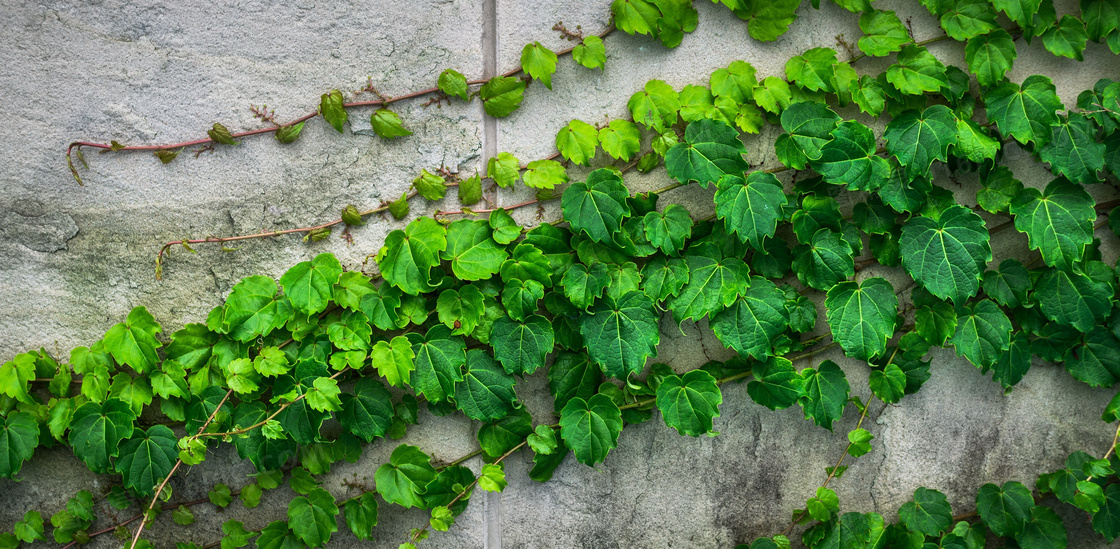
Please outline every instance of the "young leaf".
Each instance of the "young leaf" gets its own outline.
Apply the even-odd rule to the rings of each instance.
[[[573,49],[572,54],[574,60],[581,65],[590,69],[598,68],[602,69],[605,64],[606,58],[606,52],[604,44],[600,36],[590,35],[583,38],[582,42]]]
[[[344,132],[344,125],[347,119],[347,112],[343,106],[344,102],[343,96],[339,90],[333,90],[322,95],[319,111],[326,121],[340,133]]]
[[[439,253],[447,248],[447,229],[431,218],[420,217],[411,222],[404,231],[398,230],[393,231],[385,238],[385,244],[377,254],[377,261],[386,282],[401,289],[405,294],[416,295],[430,289],[430,269],[439,264]]]
[[[375,478],[377,491],[387,502],[396,504],[406,508],[414,507],[425,507],[421,496],[425,491],[425,487],[436,477],[437,472],[430,462],[430,457],[414,446],[402,444],[392,451],[389,463],[383,465],[376,471]]]
[[[356,537],[361,540],[373,540],[373,529],[378,523],[378,506],[376,498],[372,492],[367,492],[356,498],[346,500],[344,507],[344,513],[347,525]],[[258,546],[262,545],[258,539]],[[264,538],[265,532],[260,536]]]
[[[491,178],[498,185],[503,188],[508,188],[513,186],[520,176],[520,161],[510,153],[506,152],[501,152],[487,162],[487,177]]]
[[[464,101],[469,101],[467,82],[465,76],[459,72],[453,69],[446,69],[440,74],[437,85],[441,92],[450,97],[458,97]]]
[[[837,64],[836,52],[830,48],[817,47],[809,49],[802,54],[790,58],[785,65],[785,71],[789,81],[807,90],[816,91],[833,92],[837,91],[832,85],[833,73]]]
[[[525,46],[522,51],[521,56],[521,68],[534,79],[541,81],[551,91],[551,76],[556,70],[557,54],[537,42]]]
[[[377,135],[383,138],[392,138],[412,135],[412,132],[403,127],[400,117],[396,113],[384,108],[374,111],[371,115],[371,124],[372,128]]]
[[[529,162],[522,177],[524,183],[527,187],[537,189],[552,189],[559,185],[563,185],[570,180],[563,165],[553,160],[542,159]]]
[[[447,247],[439,253],[440,258],[451,262],[452,271],[458,279],[469,281],[486,279],[499,272],[502,263],[508,258],[508,253],[493,240],[491,229],[485,220],[458,220],[447,226]]]
[[[675,204],[671,204],[662,212],[649,212],[644,216],[643,221],[645,235],[651,244],[661,249],[661,251],[669,255],[675,255],[684,246],[685,242],[691,235],[693,222],[687,210],[682,206]]]
[[[125,322],[114,325],[105,335],[103,340],[105,348],[111,354],[118,364],[126,364],[132,367],[138,374],[143,374],[155,368],[159,361],[157,351],[162,345],[154,336],[163,330],[144,306],[133,308]]]
[[[890,66],[886,72],[886,80],[904,95],[919,95],[930,92],[936,92],[949,84],[945,66],[924,47],[911,44],[903,47],[897,56],[897,64]]]
[[[857,47],[866,54],[872,56],[881,57],[900,50],[904,44],[911,42],[911,38],[906,28],[895,12],[887,10],[872,10],[861,14],[859,21],[859,25],[865,36],[859,39]]]
[[[284,293],[291,301],[292,306],[301,313],[308,316],[324,311],[333,297],[332,287],[339,279],[342,273],[342,268],[337,258],[331,253],[323,253],[318,255],[311,261],[304,261],[291,268],[281,277],[280,282],[284,289]]]
[[[525,82],[513,77],[498,76],[491,79],[481,87],[479,94],[482,100],[485,112],[491,117],[500,118],[508,116],[519,107],[523,99],[524,90],[526,86]]]
[[[296,497],[289,503],[287,513],[289,526],[296,537],[311,547],[319,547],[329,543],[332,533],[338,530],[336,519],[339,510],[332,495],[322,488],[316,488],[305,496]]]
[[[371,354],[371,361],[377,368],[378,374],[386,379],[393,386],[402,387],[409,384],[410,374],[415,368],[414,362],[415,354],[408,339],[403,336],[396,336],[390,341],[381,340],[374,345]]]
[[[598,142],[598,132],[593,126],[580,120],[572,120],[556,134],[556,147],[564,158],[576,164],[587,166],[595,155]]]
[[[987,0],[956,0],[950,4],[950,8],[941,15],[941,25],[950,37],[958,41],[964,41],[997,28],[995,11]]]
[[[671,86],[660,80],[650,80],[644,87],[643,91],[637,92],[629,99],[627,106],[633,117],[634,121],[654,131],[661,132],[671,127],[676,122],[680,105],[678,93]]]
[[[588,400],[577,397],[570,400],[560,413],[561,436],[567,446],[572,449],[577,460],[586,465],[594,465],[604,460],[610,450],[616,447],[618,436],[623,426],[620,409],[608,395],[596,394]]]
[[[1048,28],[1042,35],[1043,44],[1048,51],[1055,55],[1067,57],[1079,61],[1083,61],[1082,53],[1086,46],[1088,38],[1084,22],[1071,15],[1064,15],[1057,24]]]
[[[635,124],[626,120],[612,120],[609,124],[598,131],[598,140],[604,151],[614,158],[626,162],[639,152],[641,143],[641,129]]]

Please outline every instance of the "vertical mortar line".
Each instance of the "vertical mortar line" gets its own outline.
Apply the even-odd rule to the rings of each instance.
[[[483,65],[483,78],[492,78],[498,74],[498,11],[497,0],[482,0],[482,18],[483,28],[481,45]],[[483,549],[501,549],[500,493],[483,491]],[[497,155],[498,147],[497,119],[486,115],[483,109],[482,116],[483,123],[482,142],[482,170],[484,173],[489,159]],[[500,190],[486,192],[485,198],[494,207],[500,206]],[[481,99],[478,107],[482,109]]]

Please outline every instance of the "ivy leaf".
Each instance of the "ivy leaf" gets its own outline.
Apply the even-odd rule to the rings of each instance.
[[[704,188],[728,174],[741,176],[749,166],[741,156],[747,152],[745,145],[738,139],[738,132],[724,122],[702,119],[689,124],[685,133],[685,141],[672,146],[665,154],[666,168],[670,176],[678,182],[685,183],[695,180]]]
[[[372,492],[367,492],[355,498],[346,500],[344,507],[344,512],[347,525],[357,538],[361,540],[373,540],[373,529],[378,523],[378,506],[376,498]],[[258,547],[263,548],[258,539]],[[262,532],[262,539],[265,533]]]
[[[611,4],[611,11],[617,27],[628,34],[649,34],[657,28],[656,21],[661,17],[660,10],[647,0],[614,0]]]
[[[1032,360],[1032,353],[1026,332],[1018,331],[1012,335],[1009,349],[1000,356],[993,368],[993,381],[999,382],[1004,389],[1009,389],[1020,381],[1030,368]]]
[[[628,120],[611,120],[609,124],[598,131],[598,140],[604,150],[613,158],[627,162],[640,151],[641,131],[638,126]]]
[[[324,311],[332,298],[332,288],[342,273],[342,268],[336,257],[330,253],[323,253],[318,255],[311,261],[301,262],[291,268],[281,277],[280,282],[294,309],[307,316]]]
[[[433,174],[423,169],[421,175],[412,181],[412,185],[416,190],[418,194],[428,200],[440,200],[446,195],[447,187],[445,178],[440,175]]]
[[[957,132],[958,138],[953,154],[979,164],[995,159],[1001,147],[1001,143],[992,137],[975,122],[968,119],[957,119]]]
[[[509,188],[513,186],[520,176],[520,161],[510,153],[506,152],[499,152],[496,156],[491,158],[488,162],[487,167],[487,177],[493,179],[496,184],[503,188]]]
[[[924,47],[911,44],[903,47],[897,55],[897,63],[889,67],[885,73],[887,81],[904,95],[919,95],[930,92],[936,92],[949,84],[945,66]]]
[[[19,472],[24,462],[31,458],[39,443],[40,427],[34,416],[25,412],[10,412],[0,425],[0,477],[7,478],[14,478]],[[98,406],[91,402],[86,405]]]
[[[555,345],[553,326],[549,321],[538,315],[531,315],[521,323],[504,316],[494,322],[490,335],[490,344],[493,348],[495,356],[508,374],[531,374],[544,365],[547,354],[552,351]]]
[[[819,365],[818,369],[807,368],[800,373],[806,385],[804,394],[798,399],[804,411],[806,419],[811,419],[818,425],[831,431],[834,421],[842,415],[850,390],[850,386],[843,371],[832,361],[826,360]]]
[[[1010,348],[1012,324],[1002,310],[992,300],[984,299],[970,306],[965,306],[958,309],[958,318],[956,331],[949,341],[956,349],[958,356],[963,356],[983,371],[994,365],[1003,352]]]
[[[130,437],[133,431],[133,422],[136,416],[128,403],[116,398],[110,398],[101,404],[87,402],[75,410],[71,420],[71,428],[68,441],[75,454],[95,473],[105,473],[109,471],[111,457],[119,455],[121,441]]]
[[[626,105],[631,113],[634,121],[654,131],[663,132],[677,122],[677,113],[680,109],[679,94],[663,80],[651,80],[645,84],[643,91],[633,94]]]
[[[943,105],[934,105],[921,112],[914,110],[904,112],[888,124],[884,132],[888,150],[905,167],[907,178],[926,177],[934,160],[947,161],[948,147],[957,142],[957,121],[951,110]]]
[[[730,306],[712,317],[710,325],[720,342],[744,356],[749,356],[762,360],[771,355],[772,343],[788,326],[789,318],[784,292],[768,279],[752,275],[749,279],[749,287],[742,296]]]
[[[413,133],[405,128],[398,114],[389,110],[384,108],[380,108],[371,114],[371,125],[374,132],[379,136],[383,138],[393,138],[407,136]]]
[[[466,360],[465,352],[466,344],[462,338],[453,336],[450,327],[438,325],[429,329],[425,335],[414,333],[407,334],[408,341],[412,344],[415,369],[412,373],[411,386],[426,397],[429,402],[440,402],[454,395],[455,383],[463,379],[461,369]],[[482,295],[478,295],[479,314],[481,314]],[[468,287],[463,287],[464,293]]]
[[[399,318],[397,312],[401,305],[401,291],[389,284],[382,284],[375,293],[368,294],[361,299],[360,308],[373,325],[380,330],[389,330],[397,328]]]
[[[986,264],[992,258],[988,232],[982,219],[968,208],[955,204],[943,211],[937,220],[919,216],[913,218],[903,226],[900,241],[900,249],[903,267],[922,286],[940,299],[949,299],[959,305],[978,292],[979,280]]]
[[[411,221],[404,231],[394,230],[385,238],[385,244],[377,255],[377,261],[386,282],[401,289],[406,294],[415,295],[430,290],[430,270],[439,264],[439,253],[447,249],[447,230],[432,218],[421,217]]]
[[[1038,302],[1040,312],[1048,319],[1063,325],[1071,326],[1083,333],[1091,331],[1095,325],[1103,321],[1111,310],[1114,291],[1110,283],[1095,280],[1084,274],[1058,269],[1048,269],[1038,280],[1035,285],[1034,297]]]
[[[529,162],[522,177],[524,183],[527,187],[537,189],[552,189],[559,185],[567,183],[569,178],[564,167],[560,163],[553,160],[543,159]]]
[[[339,511],[334,498],[330,493],[321,488],[316,488],[308,493],[306,497],[302,496],[296,497],[289,503],[287,513],[289,526],[296,537],[311,547],[319,547],[329,543],[332,533],[338,530],[335,518]]]
[[[405,508],[417,507],[424,508],[424,503],[421,497],[425,492],[425,487],[437,476],[437,471],[430,463],[430,457],[422,452],[418,447],[402,444],[392,451],[389,463],[382,465],[375,473],[376,489],[385,501],[399,505]]]
[[[787,203],[787,198],[780,183],[774,175],[760,171],[750,172],[746,179],[733,175],[725,175],[719,179],[714,199],[717,218],[723,219],[727,232],[736,234],[741,241],[750,243],[754,249],[762,249],[765,238],[774,236],[778,223],[783,217],[783,208]]]
[[[1008,307],[1016,307],[1027,301],[1027,293],[1032,287],[1027,270],[1019,260],[1007,259],[1002,262],[996,271],[988,271],[984,273],[983,284],[984,292],[998,303]]]
[[[875,136],[869,128],[853,120],[841,122],[830,134],[833,139],[821,146],[819,159],[810,161],[810,166],[822,176],[826,182],[838,185],[846,185],[849,190],[876,190],[889,176],[890,166],[886,159],[876,155]]]
[[[621,228],[623,218],[632,214],[626,200],[629,194],[620,176],[609,169],[600,169],[592,172],[585,182],[574,183],[565,190],[562,199],[562,208],[564,220],[569,222],[574,231],[584,232],[595,242],[613,242],[613,237]]]
[[[604,44],[600,37],[593,35],[589,35],[584,37],[581,43],[574,47],[572,52],[573,58],[576,62],[585,67],[591,69],[598,68],[602,69],[605,64],[606,58],[606,52]]]
[[[751,37],[757,40],[766,42],[775,40],[787,31],[790,24],[797,18],[796,12],[802,0],[741,0],[735,3],[734,13],[740,18],[748,21],[748,31]]]
[[[899,511],[899,519],[908,530],[920,533],[926,536],[937,536],[949,530],[952,523],[952,515],[950,506],[945,495],[938,491],[920,487],[915,490],[912,500],[902,505]]]
[[[444,290],[440,295],[437,301],[436,308],[439,320],[456,335],[466,335],[472,333],[477,326],[485,311],[485,297],[474,285],[467,285],[458,290]]]
[[[992,3],[995,8],[1005,13],[1007,17],[1018,24],[1021,29],[1030,30],[1037,11],[1038,13],[1043,0],[993,0]]]
[[[526,83],[517,78],[498,76],[491,79],[481,87],[479,95],[483,101],[484,110],[491,117],[500,118],[508,116],[518,108],[522,102]]]
[[[292,315],[292,307],[288,298],[276,298],[277,286],[273,279],[263,276],[249,276],[234,285],[232,292],[226,300],[223,317],[223,327],[230,338],[244,343],[269,334],[275,329],[283,327]]]
[[[712,432],[714,418],[719,416],[718,406],[722,403],[722,395],[714,377],[708,372],[701,370],[693,370],[681,376],[672,375],[663,379],[656,392],[656,404],[667,425],[677,430],[681,435],[698,436]]]
[[[408,339],[403,336],[396,336],[390,341],[383,340],[376,343],[373,347],[370,355],[372,363],[376,366],[379,375],[383,377],[393,386],[404,387],[409,383],[411,373],[415,367],[414,362],[415,354]]]
[[[872,10],[864,13],[860,16],[859,25],[865,36],[861,37],[856,46],[867,55],[881,57],[900,50],[902,46],[912,41],[908,31],[894,11],[884,10]]]
[[[869,386],[875,396],[887,403],[897,403],[905,394],[907,379],[906,374],[901,367],[892,361],[881,370],[877,369],[871,371],[869,375]]]
[[[656,301],[661,301],[679,294],[684,285],[688,282],[689,276],[688,268],[684,260],[679,258],[668,259],[661,255],[657,255],[648,261],[642,269],[640,287],[650,298]]]
[[[340,133],[344,132],[344,125],[347,119],[347,112],[343,106],[344,102],[343,96],[339,90],[332,90],[332,91],[322,95],[319,112],[330,125]]]
[[[842,119],[824,104],[813,102],[803,102],[792,104],[781,113],[781,124],[786,133],[781,134],[775,142],[778,159],[784,164],[795,169],[804,169],[809,161],[821,159],[821,146],[832,139],[831,132]]]
[[[637,374],[641,372],[648,357],[656,356],[656,348],[660,338],[658,319],[652,300],[642,292],[631,291],[617,299],[608,296],[590,308],[580,319],[580,332],[588,348],[590,359],[599,365],[606,375],[620,379],[627,379],[630,374]]]
[[[514,390],[516,379],[501,368],[490,354],[480,349],[472,349],[466,352],[466,369],[461,380],[456,382],[454,396],[457,404],[467,417],[481,421],[495,420],[507,416],[512,410],[516,396]]]
[[[956,0],[950,4],[950,9],[941,15],[941,25],[950,37],[958,41],[964,41],[997,28],[995,11],[986,0]]]
[[[754,379],[747,384],[747,393],[753,401],[772,410],[776,410],[788,408],[798,401],[804,394],[805,380],[798,373],[788,359],[781,357],[770,357],[764,362],[754,363],[752,372]]]
[[[526,44],[521,53],[521,68],[534,79],[538,80],[551,90],[551,76],[556,70],[557,54],[540,44],[540,42],[535,42],[531,44]]]
[[[511,258],[504,262],[500,271],[502,280],[507,283],[513,279],[530,280],[535,280],[550,288],[552,284],[551,279],[552,271],[551,266],[547,258],[541,250],[529,242],[522,242],[515,247]]]
[[[848,356],[862,360],[869,360],[885,353],[887,341],[894,333],[898,302],[893,286],[885,278],[868,278],[861,283],[851,281],[839,283],[828,290],[825,302],[827,310],[826,317],[834,338]]]
[[[1069,269],[1082,258],[1085,246],[1093,241],[1093,222],[1096,217],[1093,200],[1080,185],[1074,185],[1059,177],[1046,186],[1044,193],[1032,188],[1022,189],[1011,204],[1011,212],[1015,220],[1016,229],[1027,234],[1030,248],[1039,250],[1046,264],[1061,269]]]
[[[508,254],[492,237],[491,229],[485,220],[463,220],[452,222],[447,228],[446,239],[447,247],[438,253],[440,258],[451,262],[452,271],[458,279],[469,281],[486,279],[499,272],[502,263],[508,258]]]
[[[1104,500],[1099,511],[1093,514],[1092,521],[1093,529],[1104,537],[1110,542],[1120,535],[1120,486],[1110,483],[1104,491]]]
[[[698,322],[707,316],[712,315],[729,306],[746,290],[749,284],[749,269],[742,260],[735,258],[724,258],[717,247],[709,242],[691,246],[684,257],[689,273],[689,279],[682,289],[679,295],[668,301],[668,308],[673,312],[674,320],[679,323],[690,318]]]
[[[589,268],[577,263],[567,269],[560,283],[564,290],[564,294],[578,309],[586,309],[592,305],[596,299],[601,296],[611,281],[606,263],[595,263]]]
[[[388,432],[394,416],[394,409],[391,401],[392,396],[380,381],[371,377],[360,378],[350,393],[341,394],[342,408],[338,416],[339,421],[354,435],[367,442]]]
[[[753,99],[753,91],[757,84],[755,68],[745,61],[737,60],[731,62],[727,68],[718,69],[711,74],[710,81],[711,91],[714,96],[731,98],[736,104],[743,104]]]
[[[159,362],[157,351],[162,345],[154,336],[163,330],[144,306],[133,308],[125,322],[114,325],[105,335],[103,340],[105,348],[113,357],[118,364],[126,364],[132,367],[138,374],[144,374],[156,367]]]
[[[142,496],[147,497],[151,495],[159,483],[171,472],[178,455],[177,438],[170,428],[163,425],[154,425],[145,432],[135,430],[133,436],[121,444],[115,466],[116,470],[123,475],[124,487],[133,489]]]
[[[990,32],[970,38],[966,44],[965,55],[970,71],[977,75],[978,82],[983,86],[993,86],[1003,81],[1005,74],[1010,70],[1017,55],[1014,43],[1010,35],[1004,29],[995,29]]]
[[[797,246],[793,251],[793,269],[799,280],[807,286],[824,291],[837,283],[854,275],[854,253],[849,243],[838,233],[826,228],[820,228],[813,236],[809,243]]]
[[[1076,183],[1091,184],[1098,181],[1097,172],[1104,168],[1104,159],[1105,145],[1096,140],[1096,130],[1088,118],[1083,113],[1070,113],[1067,120],[1051,128],[1051,139],[1039,149],[1039,155],[1042,161],[1049,163],[1052,171],[1055,175],[1063,176]]]
[[[643,219],[644,233],[652,245],[658,247],[663,252],[669,255],[674,255],[684,247],[686,241],[691,235],[693,222],[688,212],[684,207],[677,204],[671,204],[666,207],[663,212],[648,212]]]
[[[438,79],[437,85],[441,92],[450,97],[458,97],[464,101],[469,101],[467,82],[466,78],[463,74],[453,69],[445,69],[440,75]]]
[[[1097,43],[1120,27],[1120,8],[1106,0],[1081,0],[1079,8],[1086,25],[1089,39]]]
[[[572,120],[556,134],[556,147],[564,158],[579,165],[588,166],[591,159],[595,156],[599,133],[593,126],[580,120]],[[526,49],[532,46],[527,44]]]
[[[1060,120],[1055,112],[1064,108],[1056,93],[1056,88],[1048,77],[1040,75],[1032,75],[1025,79],[1021,87],[1011,82],[1003,82],[984,94],[984,100],[989,120],[993,121],[1003,135],[1014,137],[1021,145],[1032,141],[1037,145],[1043,145],[1051,140],[1051,128],[1059,124]]]
[[[817,47],[807,50],[802,54],[790,58],[785,65],[785,71],[789,81],[807,90],[813,91],[836,92],[831,83],[837,62],[836,52],[830,48]]]
[[[620,409],[608,395],[596,394],[588,400],[577,397],[571,399],[560,413],[561,437],[580,463],[592,466],[604,460],[610,450],[617,446],[617,438],[623,427]]]
[[[521,321],[531,314],[535,313],[538,308],[538,303],[544,296],[544,287],[539,281],[531,280],[511,279],[505,286],[502,292],[502,303],[505,307],[510,318],[516,321]]]
[[[1031,507],[1031,518],[1027,522],[1023,532],[1016,538],[1022,547],[1044,547],[1065,548],[1067,544],[1067,536],[1065,527],[1060,517],[1049,508],[1040,506]]]
[[[1000,486],[989,483],[982,486],[977,493],[976,500],[977,509],[983,522],[994,533],[999,536],[1010,537],[1015,536],[1022,532],[1030,515],[1032,507],[1036,506],[1030,489],[1018,482],[1009,481]]]

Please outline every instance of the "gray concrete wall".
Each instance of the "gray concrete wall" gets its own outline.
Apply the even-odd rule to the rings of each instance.
[[[556,50],[567,46],[550,27],[558,21],[595,33],[607,24],[606,1],[435,0],[363,2],[171,2],[108,0],[101,2],[41,1],[0,5],[0,167],[0,361],[32,347],[64,352],[95,340],[136,305],[146,305],[170,333],[188,322],[200,322],[240,278],[256,273],[278,278],[290,265],[324,251],[334,252],[347,268],[357,268],[401,222],[380,219],[353,230],[353,246],[336,237],[309,246],[295,236],[247,242],[234,254],[199,245],[197,256],[175,250],[161,283],[154,280],[154,254],[165,240],[289,228],[330,220],[349,202],[363,210],[399,196],[421,169],[482,170],[486,155],[507,150],[525,161],[552,154],[555,131],[573,117],[593,122],[626,115],[626,100],[650,77],[675,85],[706,83],[710,72],[736,59],[747,59],[763,76],[782,75],[786,59],[816,45],[838,48],[836,35],[858,40],[857,17],[828,3],[815,11],[805,2],[789,34],[766,45],[748,39],[745,25],[721,7],[699,0],[700,25],[677,50],[616,32],[607,39],[607,69],[589,72],[564,58],[554,79],[554,91],[531,85],[521,111],[501,121],[485,120],[477,102],[432,108],[410,100],[394,106],[415,135],[394,141],[337,133],[321,120],[310,121],[297,144],[281,146],[267,136],[163,166],[148,154],[99,155],[88,149],[84,188],[72,181],[62,154],[68,141],[171,142],[197,137],[215,121],[235,131],[260,127],[247,107],[267,103],[282,121],[316,109],[319,94],[332,88],[356,91],[368,80],[390,97],[432,85],[443,68],[455,68],[472,78],[517,67],[521,45],[535,39]],[[528,481],[529,454],[508,459],[509,487],[500,496],[479,494],[456,526],[425,544],[442,547],[723,547],[780,531],[843,450],[858,415],[851,408],[831,433],[806,422],[798,408],[773,413],[751,402],[742,385],[725,388],[716,438],[683,438],[656,420],[624,430],[617,449],[597,469],[566,461],[547,485]],[[834,484],[845,510],[882,512],[889,521],[918,485],[944,491],[957,512],[970,511],[979,485],[1016,479],[1031,486],[1037,473],[1059,467],[1070,450],[1105,451],[1113,433],[1098,417],[1111,392],[1079,385],[1058,366],[1038,361],[1010,396],[951,351],[934,351],[931,379],[919,394],[871,413],[875,447]],[[112,479],[90,474],[67,450],[39,450],[16,482],[1,481],[0,527],[6,529],[30,507],[53,513],[79,488],[97,491]],[[1038,72],[1052,76],[1066,105],[1102,76],[1117,77],[1116,57],[1090,43],[1084,63],[1052,57],[1037,40],[1030,47],[1020,41],[1013,81]],[[290,492],[269,492],[259,509],[195,507],[199,520],[189,529],[156,523],[150,534],[162,548],[187,539],[203,544],[220,538],[220,523],[234,517],[253,529],[283,518]],[[705,326],[665,320],[659,358],[681,371],[729,354]],[[475,425],[463,418],[424,416],[405,439],[447,462],[474,449]],[[217,481],[240,487],[251,467],[228,448],[173,481],[177,498],[196,499]],[[345,481],[370,477],[397,442],[368,446],[359,464],[338,464],[323,484],[338,496],[346,495]],[[425,512],[383,507],[375,547],[397,547],[409,529],[426,524]],[[553,422],[543,371],[521,382],[518,391],[538,421]],[[877,6],[911,18],[918,40],[941,34],[929,14],[914,1],[889,0]],[[692,186],[662,196],[661,204],[684,203],[696,218],[712,214],[711,191]],[[1042,187],[1052,176],[1013,145],[1007,150],[1013,170],[1026,184]],[[833,358],[845,368],[856,395],[867,398],[866,367],[835,352],[796,365],[800,368]],[[750,163],[773,166],[774,128],[747,140]],[[992,243],[997,257],[1029,257],[1024,237],[1006,230]],[[1099,547],[1080,514],[1063,512],[1073,547]],[[670,182],[662,171],[626,175],[632,190],[661,188]],[[942,42],[930,47],[942,60],[963,66],[963,45]],[[439,204],[414,203],[414,214],[458,207],[453,193]],[[956,194],[960,203],[973,204],[977,182],[966,177]],[[500,206],[522,202],[530,193],[520,188],[493,197]],[[859,276],[885,276],[900,287],[901,269],[878,268]],[[887,63],[867,58],[856,67],[862,72],[881,72]],[[351,112],[354,130],[368,127],[368,109]],[[1114,240],[1103,232],[1108,263],[1116,260]],[[331,546],[358,545],[349,533],[339,533]],[[545,206],[543,219],[558,220],[558,203]],[[519,222],[534,223],[536,211],[518,211]],[[1076,2],[1062,1],[1058,13],[1076,13]],[[120,543],[104,535],[94,546],[115,547]]]

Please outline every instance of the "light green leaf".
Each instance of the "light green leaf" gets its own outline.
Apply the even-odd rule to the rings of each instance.
[[[551,76],[556,70],[557,54],[537,42],[525,46],[522,51],[520,60],[522,69],[534,79],[538,80],[551,90]]]
[[[861,14],[859,21],[859,25],[865,36],[860,38],[857,45],[860,50],[871,56],[881,57],[900,50],[904,44],[911,42],[912,40],[906,28],[895,12],[887,10],[874,10]]]
[[[401,289],[405,294],[416,295],[430,290],[430,270],[439,264],[439,253],[447,249],[447,229],[431,218],[421,217],[411,221],[404,231],[394,230],[385,238],[385,244],[377,255],[377,261],[386,282]]]
[[[936,92],[949,84],[945,66],[924,47],[911,44],[903,47],[897,56],[897,63],[889,67],[886,72],[886,80],[905,95],[919,95],[930,92]]]
[[[491,79],[481,87],[479,95],[483,101],[484,110],[491,117],[500,118],[508,116],[518,108],[522,102],[526,83],[518,78],[498,76]]]
[[[567,269],[560,284],[563,288],[565,296],[579,309],[586,309],[592,305],[597,298],[601,296],[611,281],[606,263],[595,263],[589,268],[580,263],[576,263]]]
[[[458,97],[464,101],[469,101],[467,82],[465,76],[461,73],[453,69],[445,69],[440,75],[437,84],[440,91],[450,97]]]
[[[599,132],[591,125],[580,120],[572,120],[556,134],[556,147],[564,158],[576,164],[587,166],[596,153]]]
[[[677,119],[677,112],[680,108],[679,96],[673,88],[661,80],[651,80],[645,84],[643,91],[636,92],[629,100],[627,106],[632,115],[634,121],[654,131],[661,132],[675,124]]]
[[[332,90],[332,91],[322,95],[319,112],[330,125],[340,133],[344,132],[344,125],[347,119],[347,112],[343,106],[344,102],[343,96],[339,90]]]
[[[995,11],[987,0],[956,0],[950,4],[950,9],[941,15],[941,25],[950,37],[958,41],[964,41],[998,28]]]
[[[787,31],[791,23],[797,18],[796,12],[802,0],[741,0],[735,2],[734,13],[740,18],[748,21],[748,31],[751,37],[757,40],[766,42],[775,40]]]
[[[502,188],[510,188],[515,184],[520,176],[520,161],[510,153],[506,152],[499,152],[496,156],[491,158],[488,162],[487,167],[487,177],[491,179]]]
[[[641,129],[635,124],[627,120],[611,120],[609,124],[598,131],[598,140],[604,150],[613,158],[627,162],[640,151]]]
[[[337,258],[332,253],[323,253],[316,256],[313,260],[301,262],[291,268],[281,277],[280,282],[284,289],[284,293],[290,300],[295,310],[305,315],[316,314],[325,310],[332,299],[332,288],[342,273],[342,268]]]
[[[355,536],[361,540],[373,540],[373,529],[378,523],[378,504],[376,498],[372,492],[365,492],[360,496],[345,501],[344,508],[344,513],[347,525]],[[258,538],[258,547],[262,549],[260,540]],[[266,535],[262,532],[261,539]]]
[[[553,160],[542,159],[529,162],[526,167],[522,177],[524,183],[527,187],[537,189],[552,189],[559,185],[563,185],[570,180],[563,165]]]
[[[590,35],[584,37],[581,43],[576,46],[572,52],[573,59],[578,63],[583,66],[590,69],[598,68],[602,69],[605,64],[606,58],[606,52],[604,44],[601,38],[595,35]]]
[[[377,135],[383,138],[391,138],[407,136],[413,133],[404,127],[398,114],[382,107],[371,114],[371,124],[372,128]]]
[[[834,69],[837,64],[836,52],[830,48],[817,47],[806,50],[803,54],[792,57],[785,63],[785,71],[789,81],[801,87],[811,91],[836,92],[831,83]]]
[[[376,471],[375,478],[377,491],[385,501],[407,508],[414,507],[425,507],[421,497],[428,483],[435,479],[437,472],[430,462],[430,457],[422,452],[418,447],[402,444],[392,451],[389,463],[383,465]]]
[[[144,374],[156,367],[159,362],[157,351],[163,345],[154,336],[163,330],[144,306],[133,308],[125,322],[114,325],[105,335],[103,340],[105,348],[113,357],[118,364],[126,364],[132,367],[138,374]]]
[[[371,362],[376,366],[379,375],[383,377],[393,386],[402,387],[408,384],[410,377],[410,373],[415,367],[414,362],[415,354],[408,339],[403,336],[396,336],[390,341],[383,340],[376,343],[371,352]]]
[[[613,242],[614,235],[620,230],[623,218],[632,214],[626,200],[629,194],[620,176],[609,169],[599,169],[590,174],[585,182],[574,183],[565,190],[562,200],[562,209],[565,221],[569,222],[573,231],[585,232],[594,242]]]
[[[447,227],[446,248],[438,253],[440,258],[451,262],[452,271],[458,279],[470,281],[487,279],[498,272],[502,263],[508,258],[508,254],[492,237],[491,227],[485,221],[464,219],[453,222]]]

